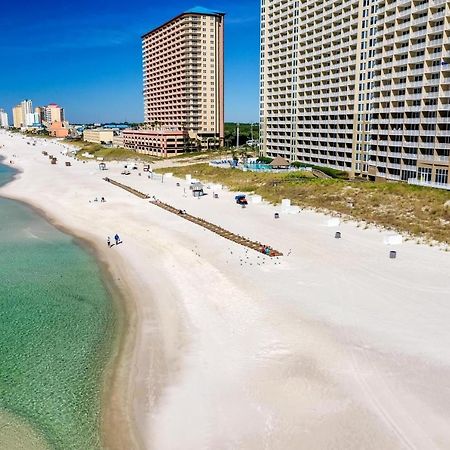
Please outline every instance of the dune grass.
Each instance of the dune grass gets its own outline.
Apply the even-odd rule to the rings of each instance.
[[[184,167],[174,167],[159,170],[163,172],[172,172],[175,176],[183,177],[187,174],[206,182],[221,183],[233,191],[252,192],[258,194],[271,203],[280,203],[283,198],[291,198],[292,204],[340,214],[370,224],[378,225],[429,241],[435,241],[450,244],[450,207],[445,205],[450,199],[450,191],[410,185],[403,183],[381,182],[359,182],[334,179],[317,179],[307,172],[292,172],[284,174],[245,172],[238,170],[214,168],[206,164],[197,164]]]
[[[124,148],[104,147],[103,145],[99,144],[81,141],[66,141],[70,144],[79,147],[80,149],[77,153],[77,158],[82,159],[88,159],[82,156],[83,153],[88,152],[96,158],[101,156],[106,161],[114,161],[139,160],[145,162],[153,162],[159,158],[148,155],[138,153]]]

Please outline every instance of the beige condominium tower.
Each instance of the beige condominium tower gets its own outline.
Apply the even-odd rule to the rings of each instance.
[[[203,148],[211,148],[223,145],[224,137],[224,14],[197,6],[142,36],[145,121],[148,129],[170,137],[170,132],[174,133],[172,143],[174,147],[179,140],[178,133],[184,132],[186,136],[201,143]]]
[[[269,156],[281,155],[289,159],[343,170],[374,179],[400,180],[448,188],[449,155],[450,19],[449,5],[443,0],[400,0],[261,0],[261,50],[260,111],[262,151]]]

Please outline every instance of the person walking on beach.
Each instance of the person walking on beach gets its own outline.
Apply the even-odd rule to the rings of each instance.
[[[117,246],[118,244],[119,246],[120,240],[120,238],[118,234],[116,234],[114,238]]]
[[[111,246],[111,241],[109,235],[107,239],[107,244],[110,249]]]

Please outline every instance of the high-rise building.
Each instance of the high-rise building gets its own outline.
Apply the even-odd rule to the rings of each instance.
[[[21,103],[13,108],[13,124],[14,128],[20,128],[24,126],[24,122],[22,108]]]
[[[204,148],[222,145],[224,140],[224,14],[202,8],[193,8],[146,34],[142,38],[145,122],[147,126],[160,134],[165,131],[169,132],[182,131],[192,139],[198,139]]]
[[[389,3],[385,0],[327,0],[320,2],[293,0],[261,0],[261,72],[260,111],[262,152],[269,156],[281,155],[289,159],[345,170],[355,175],[377,178],[432,183],[448,186],[449,153],[450,143],[449,118],[450,60],[448,53],[450,46],[450,12],[444,0],[395,0]]]
[[[34,111],[38,120],[38,123],[41,124],[45,121],[45,107],[35,107],[35,109]]]
[[[55,122],[64,122],[65,119],[64,114],[64,109],[54,103],[52,103],[44,107],[42,107],[43,111],[43,121],[50,125],[51,124]]]
[[[379,2],[376,17],[376,33],[377,39],[374,71],[373,108],[371,139],[371,158],[369,172],[370,177],[391,180],[399,180],[450,188],[449,171],[450,131],[450,8],[445,0]]]
[[[33,112],[32,101],[27,99],[21,102],[22,114],[22,126],[32,126],[34,122],[34,116]]]
[[[0,128],[9,128],[8,116],[6,112],[2,109],[0,109]]]

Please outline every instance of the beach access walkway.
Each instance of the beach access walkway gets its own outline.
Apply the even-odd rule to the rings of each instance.
[[[274,257],[283,256],[283,253],[267,245],[251,240],[227,230],[219,226],[197,217],[188,214],[183,210],[178,209],[170,205],[158,200],[151,200],[150,203],[176,215],[182,218],[198,225],[224,238],[243,246],[264,254],[270,257]],[[126,185],[118,182],[109,178],[104,178],[104,180],[131,193],[139,198],[146,199],[150,198],[148,195]]]
[[[143,199],[146,199],[151,198],[148,195],[141,192],[124,184],[118,182],[107,177],[106,177],[102,179],[131,193],[136,196]]]

